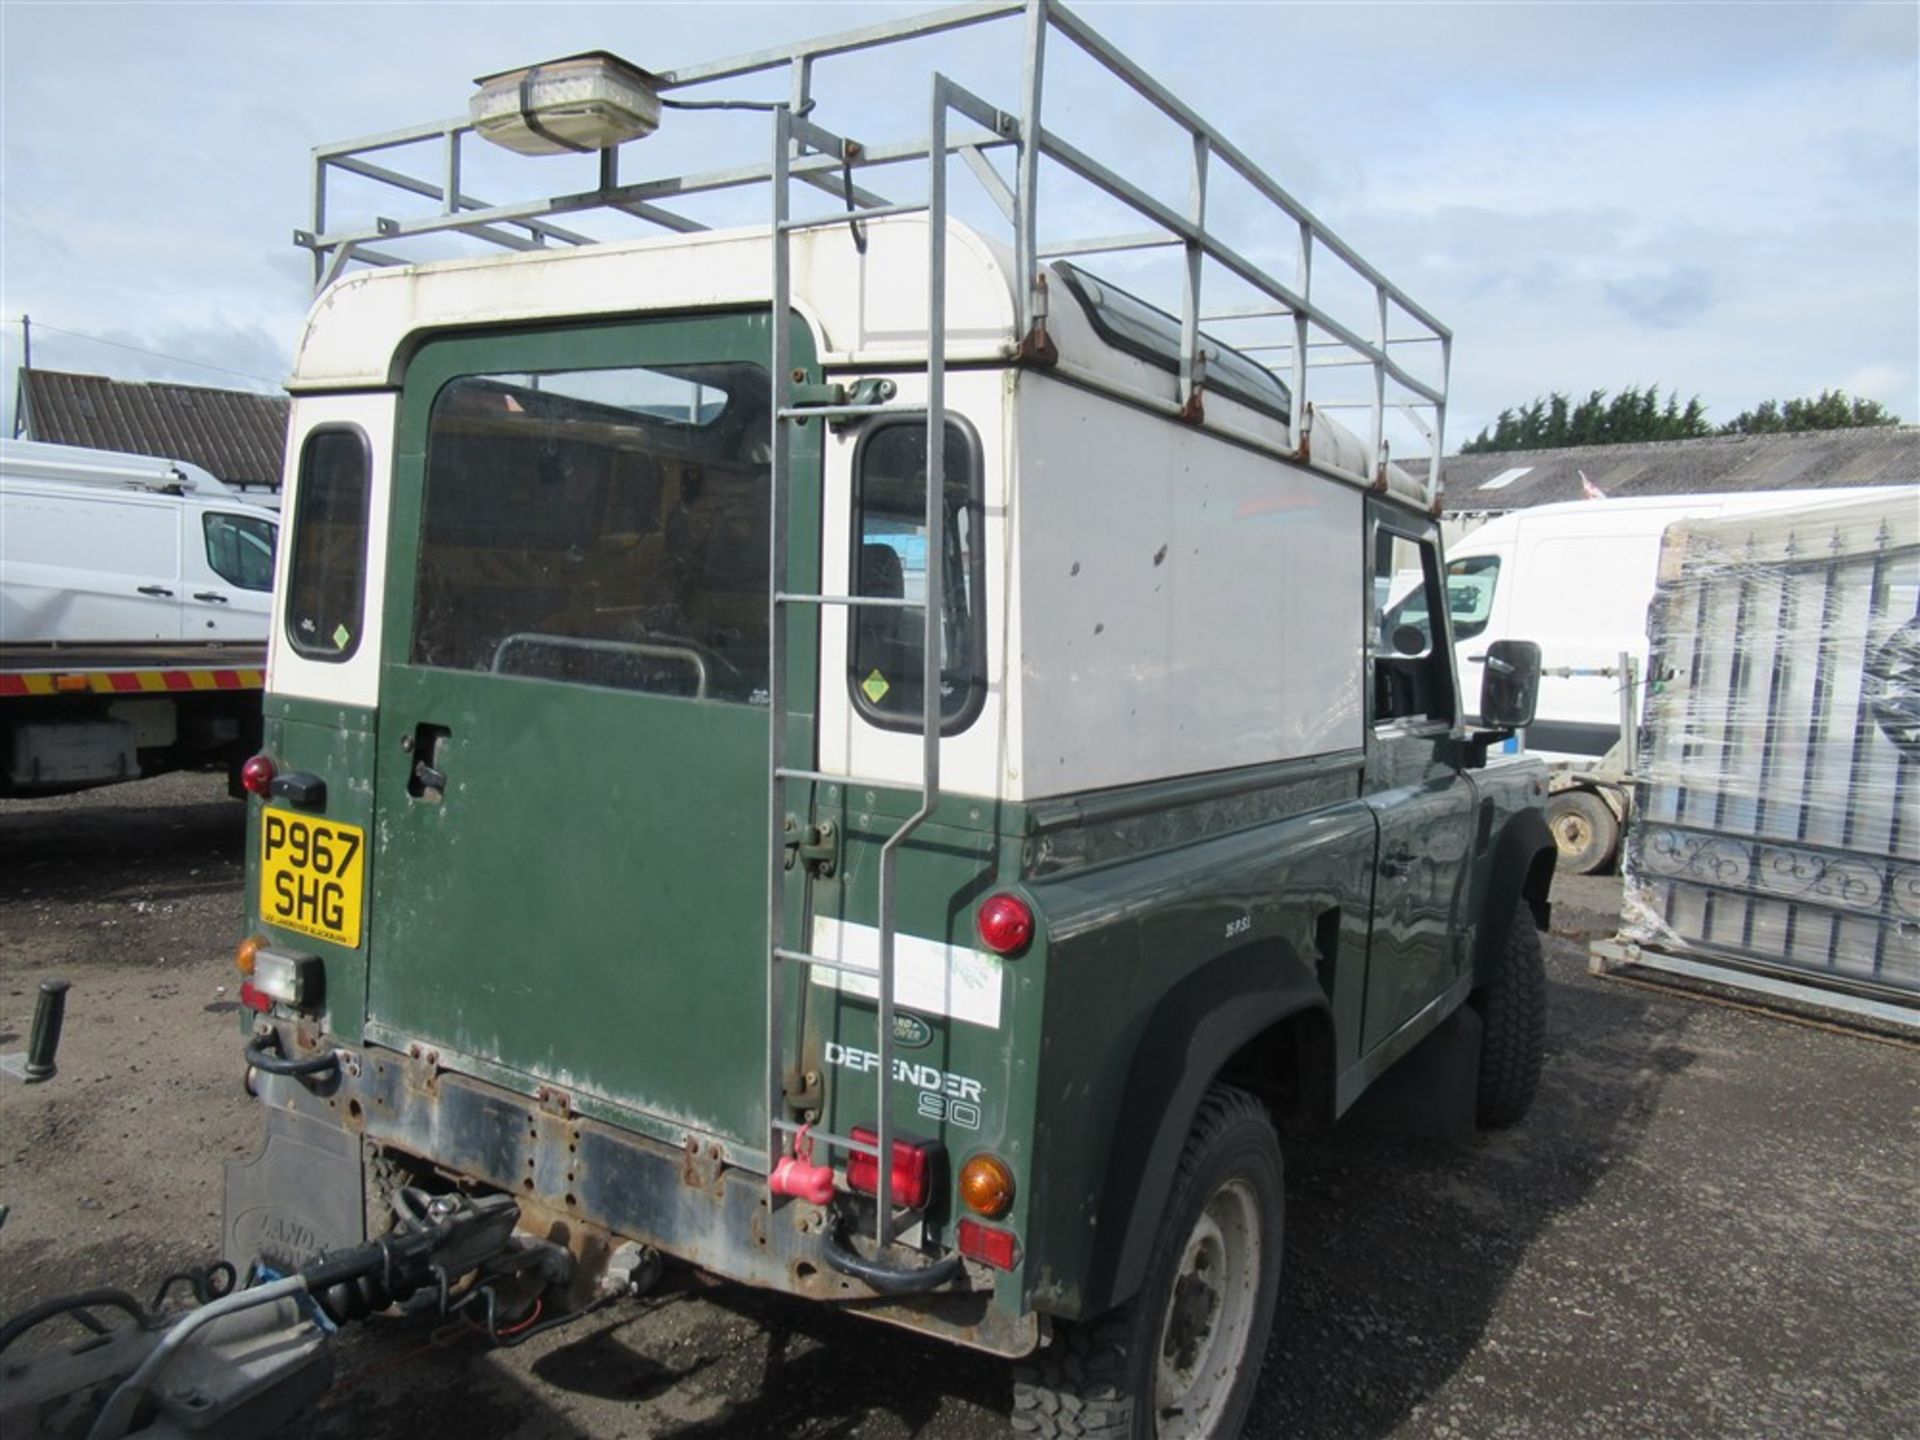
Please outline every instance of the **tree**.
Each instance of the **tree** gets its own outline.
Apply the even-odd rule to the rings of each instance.
[[[1783,403],[1771,399],[1740,415],[1720,429],[1723,434],[1763,434],[1799,431],[1899,425],[1900,419],[1875,401],[1849,397],[1842,391],[1822,391],[1817,398],[1793,399]]]
[[[1669,393],[1663,406],[1657,383],[1644,388],[1628,386],[1610,399],[1606,390],[1594,390],[1576,405],[1560,391],[1536,399],[1518,411],[1502,410],[1493,425],[1462,446],[1462,454],[1483,453],[1694,438],[1715,433],[1705,419],[1705,407],[1696,395],[1682,406],[1676,391]]]

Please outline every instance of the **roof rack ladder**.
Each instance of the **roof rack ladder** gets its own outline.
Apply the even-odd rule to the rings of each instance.
[[[944,77],[934,77],[930,196],[927,206],[885,206],[886,212],[929,211],[927,402],[924,407],[881,405],[795,406],[790,347],[792,234],[814,223],[790,219],[791,162],[804,132],[789,106],[775,110],[773,178],[772,376],[775,401],[771,436],[769,645],[769,814],[767,966],[767,1150],[769,1175],[803,1126],[787,1117],[785,1074],[793,1026],[786,1012],[785,963],[871,976],[877,984],[875,1142],[811,1130],[812,1141],[843,1152],[870,1153],[877,1158],[875,1248],[883,1250],[897,1232],[899,1220],[891,1203],[894,1129],[889,1105],[894,1056],[898,859],[905,841],[931,816],[938,802],[942,707],[940,645],[945,623],[945,431],[944,398],[947,112],[953,101]],[[806,867],[789,867],[789,819],[803,827],[805,786],[826,781],[849,785],[858,777],[835,777],[791,764],[786,752],[793,723],[787,630],[790,606],[912,609],[922,613],[922,764],[917,808],[883,843],[879,868],[877,965],[872,969],[786,943],[790,876],[805,887]],[[787,427],[808,420],[881,414],[924,414],[927,428],[926,549],[925,599],[917,602],[847,594],[807,593],[788,589],[786,561],[793,487]],[[844,218],[856,220],[880,207],[867,207]],[[797,97],[805,81],[796,76]]]

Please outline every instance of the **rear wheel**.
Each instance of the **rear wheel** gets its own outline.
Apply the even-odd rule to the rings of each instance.
[[[1238,1434],[1250,1409],[1277,1297],[1283,1217],[1282,1161],[1272,1125],[1257,1099],[1238,1089],[1215,1085],[1206,1095],[1185,1148],[1140,1292],[1126,1306],[1091,1324],[1059,1327],[1052,1345],[1015,1371],[1013,1428],[1019,1433],[1047,1437],[1111,1437],[1116,1440],[1222,1440]]]
[[[1579,874],[1594,873],[1604,868],[1613,858],[1619,839],[1619,825],[1613,811],[1601,797],[1588,790],[1561,791],[1549,800],[1547,818],[1558,848],[1560,868]]]
[[[1483,1024],[1478,1083],[1477,1120],[1482,1127],[1501,1128],[1519,1122],[1531,1108],[1538,1086],[1544,1053],[1546,989],[1539,933],[1524,907],[1512,919],[1487,984],[1473,996]]]

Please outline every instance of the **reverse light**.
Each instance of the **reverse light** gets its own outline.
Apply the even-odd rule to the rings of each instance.
[[[1003,1217],[1011,1208],[1014,1195],[1014,1179],[1009,1166],[998,1157],[990,1154],[980,1154],[969,1159],[962,1168],[959,1181],[960,1197],[967,1208],[990,1218]]]
[[[997,894],[984,901],[977,912],[976,925],[981,939],[988,949],[999,955],[1010,956],[1023,951],[1034,935],[1034,919],[1030,907],[1022,900],[1010,894]]]
[[[243,788],[251,794],[264,799],[268,797],[276,772],[276,768],[271,758],[263,752],[248,759],[241,768],[241,783]]]
[[[969,1218],[960,1222],[957,1228],[958,1247],[964,1255],[997,1269],[1010,1270],[1014,1268],[1017,1258],[1017,1238],[1012,1232],[983,1225]]]
[[[934,1160],[941,1147],[937,1143],[896,1138],[893,1142],[890,1186],[895,1205],[917,1210],[926,1208],[931,1192]],[[878,1192],[878,1154],[855,1151],[850,1154],[847,1169],[848,1186],[853,1190],[870,1196]],[[857,1126],[851,1130],[851,1139],[877,1148],[878,1134],[873,1128]]]
[[[292,953],[258,946],[255,952],[251,982],[242,991],[251,988],[269,1000],[295,1008],[310,1008],[318,1003],[323,975],[323,965],[318,956]]]

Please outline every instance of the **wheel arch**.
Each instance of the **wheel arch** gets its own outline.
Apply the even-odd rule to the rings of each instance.
[[[1253,1091],[1273,1107],[1317,1121],[1331,1119],[1335,1070],[1333,1028],[1326,998],[1312,972],[1288,944],[1267,941],[1226,952],[1192,972],[1164,995],[1151,1013],[1134,1053],[1105,1170],[1093,1253],[1078,1312],[1084,1317],[1096,1316],[1127,1300],[1139,1290],[1186,1139],[1210,1085],[1221,1080]]]
[[[1551,916],[1550,893],[1559,851],[1541,810],[1530,808],[1518,811],[1507,821],[1494,845],[1489,862],[1489,878],[1475,943],[1475,983],[1483,982],[1489,974],[1507,930],[1524,904],[1538,930],[1548,930]]]

